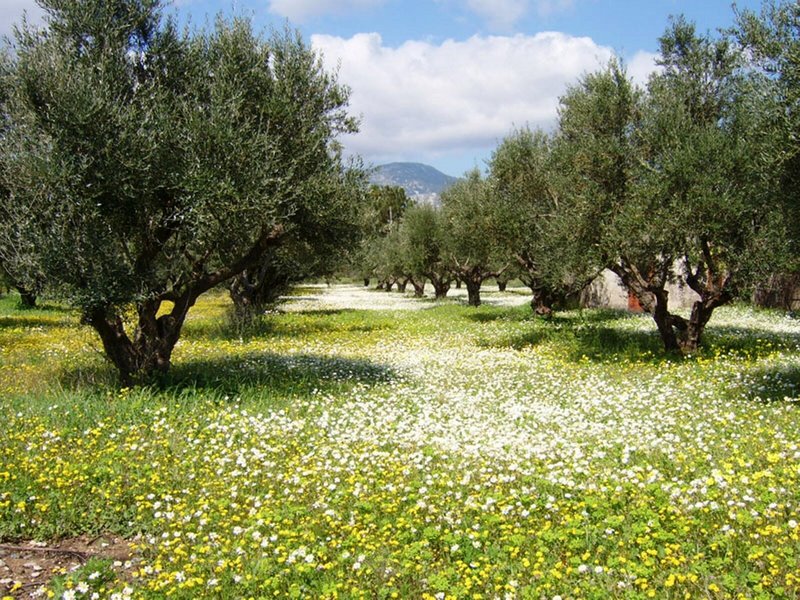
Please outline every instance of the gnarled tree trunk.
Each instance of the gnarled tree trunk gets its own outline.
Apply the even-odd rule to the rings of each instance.
[[[476,307],[481,304],[480,291],[483,281],[491,277],[498,278],[506,269],[506,267],[497,271],[484,270],[479,264],[471,267],[467,264],[461,265],[458,261],[454,259],[457,269],[457,276],[465,284],[468,294],[468,305]]]
[[[553,298],[540,286],[535,284],[533,285],[529,285],[532,291],[532,298],[530,304],[533,311],[536,315],[551,318],[553,311]]]
[[[280,297],[289,290],[292,279],[287,272],[268,260],[264,260],[261,265],[244,271],[233,278],[229,287],[229,291],[237,317],[248,319],[262,313],[270,306],[276,303]]]
[[[684,264],[686,281],[690,288],[699,295],[700,299],[693,304],[691,315],[688,321],[681,319],[686,329],[679,340],[683,353],[695,352],[700,345],[705,328],[715,309],[731,302],[733,298],[730,288],[733,274],[716,262],[710,243],[705,239],[700,239],[701,258],[696,267],[692,270],[688,257],[684,257]]]
[[[106,355],[118,370],[121,383],[127,385],[145,380],[157,373],[165,373],[170,367],[172,353],[177,343],[189,310],[201,294],[245,271],[256,267],[269,249],[279,244],[286,233],[283,225],[276,225],[270,229],[264,229],[261,235],[247,252],[227,266],[211,273],[202,270],[202,260],[193,271],[197,276],[179,290],[162,291],[157,297],[137,303],[136,307],[137,319],[132,336],[126,330],[124,320],[119,310],[109,305],[91,307],[84,310],[82,321],[95,329],[100,336]],[[165,300],[173,303],[170,312],[158,316],[160,308]]]
[[[480,295],[481,281],[474,281],[469,279],[465,279],[464,282],[466,286],[468,295],[468,304],[475,307],[479,306],[481,303]]]
[[[92,309],[83,315],[83,321],[93,327],[99,335],[107,356],[119,371],[121,383],[126,386],[148,378],[158,372],[164,373],[169,369],[172,353],[177,342],[188,311],[194,304],[198,295],[189,290],[176,300],[172,309],[169,313],[157,317],[161,304],[161,300],[145,301],[137,306],[138,319],[132,337],[127,334],[122,317],[118,312],[101,308]]]
[[[20,295],[20,303],[23,308],[28,309],[35,308],[36,306],[37,296],[35,292],[31,291],[20,285],[15,285],[16,288]]]
[[[667,260],[661,262],[660,269],[651,268],[646,276],[632,263],[623,259],[619,263],[612,266],[611,270],[619,277],[623,284],[634,296],[643,310],[651,315],[656,325],[666,351],[671,352],[679,351],[681,347],[678,341],[676,330],[684,329],[681,318],[671,314],[668,309],[668,292],[665,288],[668,277],[669,264]]]
[[[432,271],[426,274],[434,289],[435,300],[444,299],[449,291],[452,280],[449,274],[442,275]]]
[[[425,278],[420,278],[412,277],[408,279],[412,285],[414,289],[414,296],[417,298],[422,298],[424,295],[425,282]]]

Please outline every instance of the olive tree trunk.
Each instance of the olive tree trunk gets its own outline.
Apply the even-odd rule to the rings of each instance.
[[[425,274],[429,278],[434,289],[435,300],[444,299],[449,291],[452,281],[450,274],[441,274],[431,271]]]
[[[419,278],[415,277],[411,277],[409,280],[412,285],[414,289],[414,296],[417,298],[422,298],[424,295],[425,281],[425,277]]]
[[[700,296],[699,300],[694,302],[689,319],[685,322],[685,332],[680,341],[682,350],[686,352],[694,352],[700,345],[705,328],[715,309],[729,303],[733,300],[733,295],[730,290],[733,274],[725,268],[719,266],[706,239],[701,241],[702,258],[694,269],[690,265],[687,257],[684,261],[686,281],[690,288]]]
[[[467,264],[461,264],[454,259],[456,266],[458,279],[462,281],[467,288],[468,296],[468,305],[476,307],[481,304],[480,291],[483,281],[489,278],[498,278],[508,267],[504,267],[498,271],[492,271],[482,268],[479,264],[471,267]]]
[[[147,378],[156,373],[164,373],[169,369],[172,353],[177,342],[188,311],[195,303],[197,295],[190,291],[185,293],[177,300],[169,313],[157,317],[161,304],[159,300],[140,303],[137,307],[137,322],[132,336],[128,336],[122,316],[117,311],[107,311],[99,308],[89,311],[83,315],[83,321],[94,328],[100,336],[106,355],[118,370],[121,383],[127,386]]]
[[[667,266],[660,269],[652,268],[645,274],[633,264],[623,259],[617,264],[613,265],[611,269],[620,279],[625,287],[635,296],[643,310],[651,315],[655,323],[666,352],[675,352],[680,350],[680,346],[675,328],[682,328],[681,320],[670,313],[668,309],[668,292],[665,288],[667,280]],[[666,261],[662,261],[662,265],[666,265]]]
[[[20,303],[23,308],[28,309],[35,308],[36,306],[37,297],[36,293],[20,285],[15,285],[16,288],[20,295]]]
[[[233,278],[229,287],[229,293],[234,305],[235,314],[242,318],[251,318],[263,312],[270,306],[276,303],[280,297],[289,290],[291,277],[283,269],[266,262],[257,268],[246,270]]]
[[[482,283],[481,279],[466,278],[463,280],[467,289],[468,297],[468,305],[476,307],[481,304],[480,291]]]

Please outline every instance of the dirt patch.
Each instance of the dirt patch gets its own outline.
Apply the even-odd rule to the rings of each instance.
[[[127,578],[125,572],[132,569],[132,556],[128,541],[110,534],[98,536],[80,536],[59,541],[51,544],[33,541],[21,542],[14,544],[0,544],[0,596],[10,595],[16,599],[42,597],[44,587],[56,576],[71,572],[83,565],[92,557],[102,558],[112,560],[121,578]]]

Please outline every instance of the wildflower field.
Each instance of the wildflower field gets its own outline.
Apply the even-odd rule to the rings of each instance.
[[[664,357],[650,318],[608,311],[573,311],[546,321],[532,317],[524,295],[486,293],[488,304],[475,310],[456,300],[440,303],[344,286],[297,288],[295,298],[251,327],[236,327],[226,318],[228,299],[220,293],[201,300],[192,313],[167,378],[148,388],[119,389],[92,332],[61,306],[19,311],[14,297],[0,298],[0,542],[9,544],[103,535],[116,535],[130,543],[130,558],[122,564],[98,557],[37,587],[7,580],[0,595],[72,598],[796,598],[800,597],[800,321],[778,313],[733,306],[714,313],[703,352],[683,359]]]

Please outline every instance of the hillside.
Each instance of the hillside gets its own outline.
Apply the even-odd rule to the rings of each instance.
[[[430,165],[406,162],[396,162],[378,166],[370,178],[371,183],[378,185],[388,185],[402,187],[408,195],[418,201],[438,203],[440,193],[455,182],[457,178],[445,174]]]

